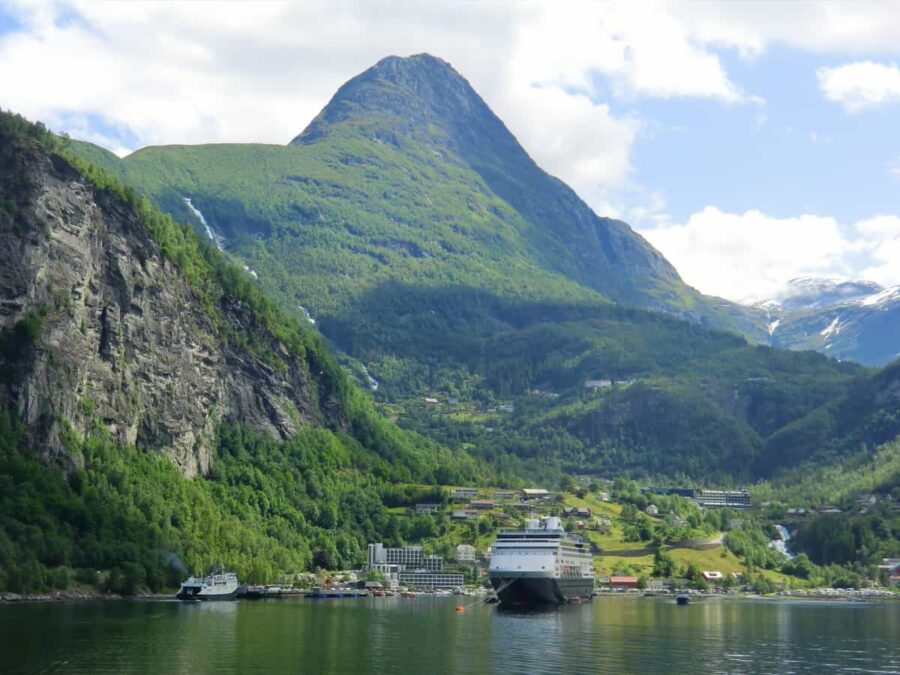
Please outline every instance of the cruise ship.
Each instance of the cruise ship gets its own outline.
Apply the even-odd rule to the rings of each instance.
[[[183,600],[200,600],[204,601],[229,600],[236,598],[240,589],[240,585],[236,573],[221,571],[217,571],[206,577],[196,577],[192,576],[182,584],[176,598]]]
[[[565,532],[558,517],[547,517],[540,519],[529,519],[524,529],[503,529],[493,545],[489,568],[489,578],[502,606],[520,606],[563,603],[593,598],[594,572],[589,545],[582,537]]]

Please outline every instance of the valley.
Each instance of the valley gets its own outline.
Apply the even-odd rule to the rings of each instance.
[[[877,559],[897,554],[897,516],[888,499],[872,514],[850,512],[857,494],[802,481],[817,472],[857,471],[860,488],[895,498],[900,375],[897,364],[876,368],[814,352],[773,348],[766,341],[845,352],[836,342],[809,345],[793,335],[850,335],[834,307],[880,307],[880,289],[837,289],[819,303],[797,297],[753,308],[702,295],[626,223],[595,215],[565,184],[540,169],[464,79],[440,58],[387,58],[344,85],[317,118],[288,145],[149,146],[121,160],[96,146],[56,136],[15,116],[4,113],[0,139],[2,207],[2,445],[0,548],[5,586],[47,588],[58,575],[89,579],[88,569],[106,569],[106,591],[170,588],[177,575],[225,560],[247,578],[266,581],[284,570],[341,569],[360,564],[367,542],[442,544],[441,537],[457,531],[438,517],[418,523],[386,506],[394,486],[410,484],[423,491],[467,483],[483,486],[567,485],[573,475],[621,481],[616,495],[618,527],[649,543],[662,525],[639,514],[650,503],[627,481],[751,488],[775,497],[745,528],[718,525],[722,566],[772,579],[864,580],[874,578]],[[812,508],[834,498],[842,500],[841,516],[801,529],[801,541],[818,555],[816,576],[760,549],[787,508]],[[621,544],[597,535],[602,570],[646,573],[656,559],[618,560]],[[849,543],[838,558],[817,545],[832,527]],[[675,551],[678,565],[711,564],[708,554]],[[494,533],[501,522],[488,521],[475,538]],[[800,499],[790,492],[790,481],[805,485]],[[853,348],[868,344],[857,329]]]

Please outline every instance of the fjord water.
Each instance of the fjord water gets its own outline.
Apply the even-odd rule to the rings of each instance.
[[[0,671],[34,673],[57,672],[98,673],[106,672],[225,673],[267,672],[334,673],[454,673],[739,672],[743,673],[840,672],[900,672],[900,602],[858,603],[709,599],[681,608],[671,600],[603,597],[590,603],[531,613],[508,613],[488,605],[455,613],[456,599],[419,597],[334,601],[294,600],[197,604],[170,602],[97,602],[0,606]]]

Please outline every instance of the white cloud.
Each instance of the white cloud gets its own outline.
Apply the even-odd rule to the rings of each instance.
[[[880,215],[855,223],[853,229],[864,245],[867,255],[864,266],[859,275],[863,278],[875,281],[885,286],[892,286],[900,283],[900,217],[891,215]]]
[[[524,22],[519,34],[518,49],[514,58],[520,70],[527,72],[534,81],[574,88],[591,93],[595,91],[594,76],[601,73],[610,83],[620,97],[645,96],[666,98],[680,96],[713,98],[739,103],[747,98],[728,77],[717,54],[664,4],[657,2],[628,3],[624,2],[566,2],[544,4],[531,20]]]
[[[703,292],[741,302],[760,300],[776,296],[789,280],[798,277],[829,277],[866,279],[890,286],[900,284],[900,216],[878,215],[844,227],[833,217],[810,215],[779,218],[754,210],[738,214],[725,212],[713,206],[708,206],[682,224],[666,223],[655,228],[640,230],[642,234],[676,266],[686,282]]]
[[[900,13],[894,0],[855,0],[851,2],[840,0],[783,0],[779,2],[760,2],[756,0],[732,0],[714,3],[685,0],[674,3],[675,11],[681,20],[693,27],[693,32],[707,44],[733,47],[748,59],[765,51],[770,45],[778,44],[820,53],[836,52],[871,55],[896,53],[900,27]]]
[[[257,2],[37,2],[22,0],[5,5],[26,28],[0,37],[0,105],[119,151],[145,144],[250,141],[284,143],[302,130],[341,84],[388,54],[406,55],[426,51],[447,59],[468,79],[541,165],[573,186],[599,213],[634,220],[650,228],[643,232],[701,290],[731,297],[762,293],[791,275],[869,270],[887,280],[894,256],[890,235],[840,227],[832,218],[811,216],[777,219],[755,210],[732,215],[710,207],[675,225],[666,214],[665,197],[642,186],[632,164],[634,141],[652,125],[627,112],[638,98],[695,97],[733,105],[761,101],[730,77],[721,55],[726,49],[751,62],[775,45],[863,58],[895,58],[900,42],[900,14],[891,0],[845,2],[713,3],[684,0],[521,2],[494,0],[462,4],[448,0]],[[897,68],[867,61],[818,71],[823,92],[852,109],[897,96]],[[758,124],[766,124],[767,111],[757,108]],[[830,142],[832,138],[816,133],[811,142]],[[900,176],[898,163],[888,168]]]
[[[888,172],[895,177],[900,178],[900,156],[888,164]]]
[[[640,232],[669,259],[681,273],[686,282],[705,293],[740,301],[752,296],[763,298],[772,296],[790,279],[799,276],[840,276],[849,273],[844,260],[855,244],[845,239],[835,218],[806,215],[790,218],[774,218],[754,209],[741,214],[725,213],[712,205],[691,216],[685,224],[672,224]]]
[[[854,224],[854,228],[857,232],[866,237],[896,237],[900,238],[900,217],[892,215],[880,215],[860,221]]]
[[[605,78],[615,95],[627,100],[637,97],[704,97],[735,103],[752,99],[730,80],[715,50],[724,47],[746,52],[758,49],[728,26],[693,28],[670,3],[586,2],[489,2],[460,5],[454,2],[281,2],[152,2],[98,3],[85,1],[35,3],[24,1],[8,5],[27,30],[0,36],[0,104],[120,151],[124,145],[242,141],[286,142],[304,128],[340,84],[387,55],[428,51],[446,59],[468,78],[540,163],[578,189],[597,207],[604,203],[597,195],[631,180],[631,147],[641,127],[634,115],[615,114],[600,98],[596,78]],[[90,119],[100,113],[111,128],[67,127],[71,119]],[[118,128],[129,130],[124,141],[112,133]]]
[[[848,112],[855,112],[882,104],[900,101],[900,69],[894,64],[887,65],[868,61],[863,61],[832,68],[824,67],[817,70],[819,88],[827,99],[842,104]]]

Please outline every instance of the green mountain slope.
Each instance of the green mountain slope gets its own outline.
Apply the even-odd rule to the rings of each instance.
[[[605,298],[633,306],[657,309],[716,326],[752,331],[751,324],[734,321],[732,314],[744,310],[701,295],[684,284],[666,259],[622,222],[596,216],[565,184],[542,171],[469,85],[446,63],[426,54],[404,59],[389,57],[343,86],[312,124],[287,147],[255,145],[145,148],[125,160],[129,177],[173,213],[190,218],[182,198],[188,197],[254,267],[272,262],[251,245],[262,234],[266,250],[288,264],[296,301],[321,313],[330,313],[328,276],[350,277],[349,292],[376,288],[386,281],[414,282],[418,285],[466,285],[529,298]]]
[[[900,434],[900,362],[894,362],[847,388],[845,393],[783,428],[773,435],[768,444],[767,453],[772,459],[776,458],[798,463],[805,459],[817,456],[821,459],[832,459],[848,453],[868,453],[878,446],[893,440]]]
[[[405,525],[387,512],[380,497],[389,482],[445,483],[478,480],[482,470],[470,458],[400,429],[381,418],[333,360],[320,337],[277,309],[247,276],[185,226],[178,225],[102,170],[68,158],[64,143],[18,117],[0,116],[0,549],[0,589],[33,590],[68,584],[72,574],[93,584],[100,569],[109,590],[159,589],[191,570],[201,571],[218,562],[237,569],[245,579],[270,580],[276,571],[361,564],[367,540],[402,541]]]
[[[707,478],[743,480],[797,461],[796,456],[773,465],[762,462],[768,437],[840,395],[864,369],[820,357],[751,347],[741,338],[710,330],[712,326],[758,336],[752,313],[701,295],[683,284],[672,267],[625,224],[596,216],[568,187],[539,169],[468,84],[443,61],[424,55],[406,59],[388,58],[343,86],[322,112],[289,146],[249,145],[172,146],[139,150],[121,164],[126,178],[172,214],[220,237],[226,251],[244,261],[265,291],[299,316],[311,313],[323,335],[345,355],[362,382],[378,381],[377,399],[404,424],[502,463],[512,453],[594,471],[683,472]],[[584,391],[583,381],[608,378],[635,382],[608,395]],[[461,400],[460,410],[422,408],[425,396]],[[516,411],[497,417],[487,411],[503,399]],[[531,391],[550,392],[538,403]]]

